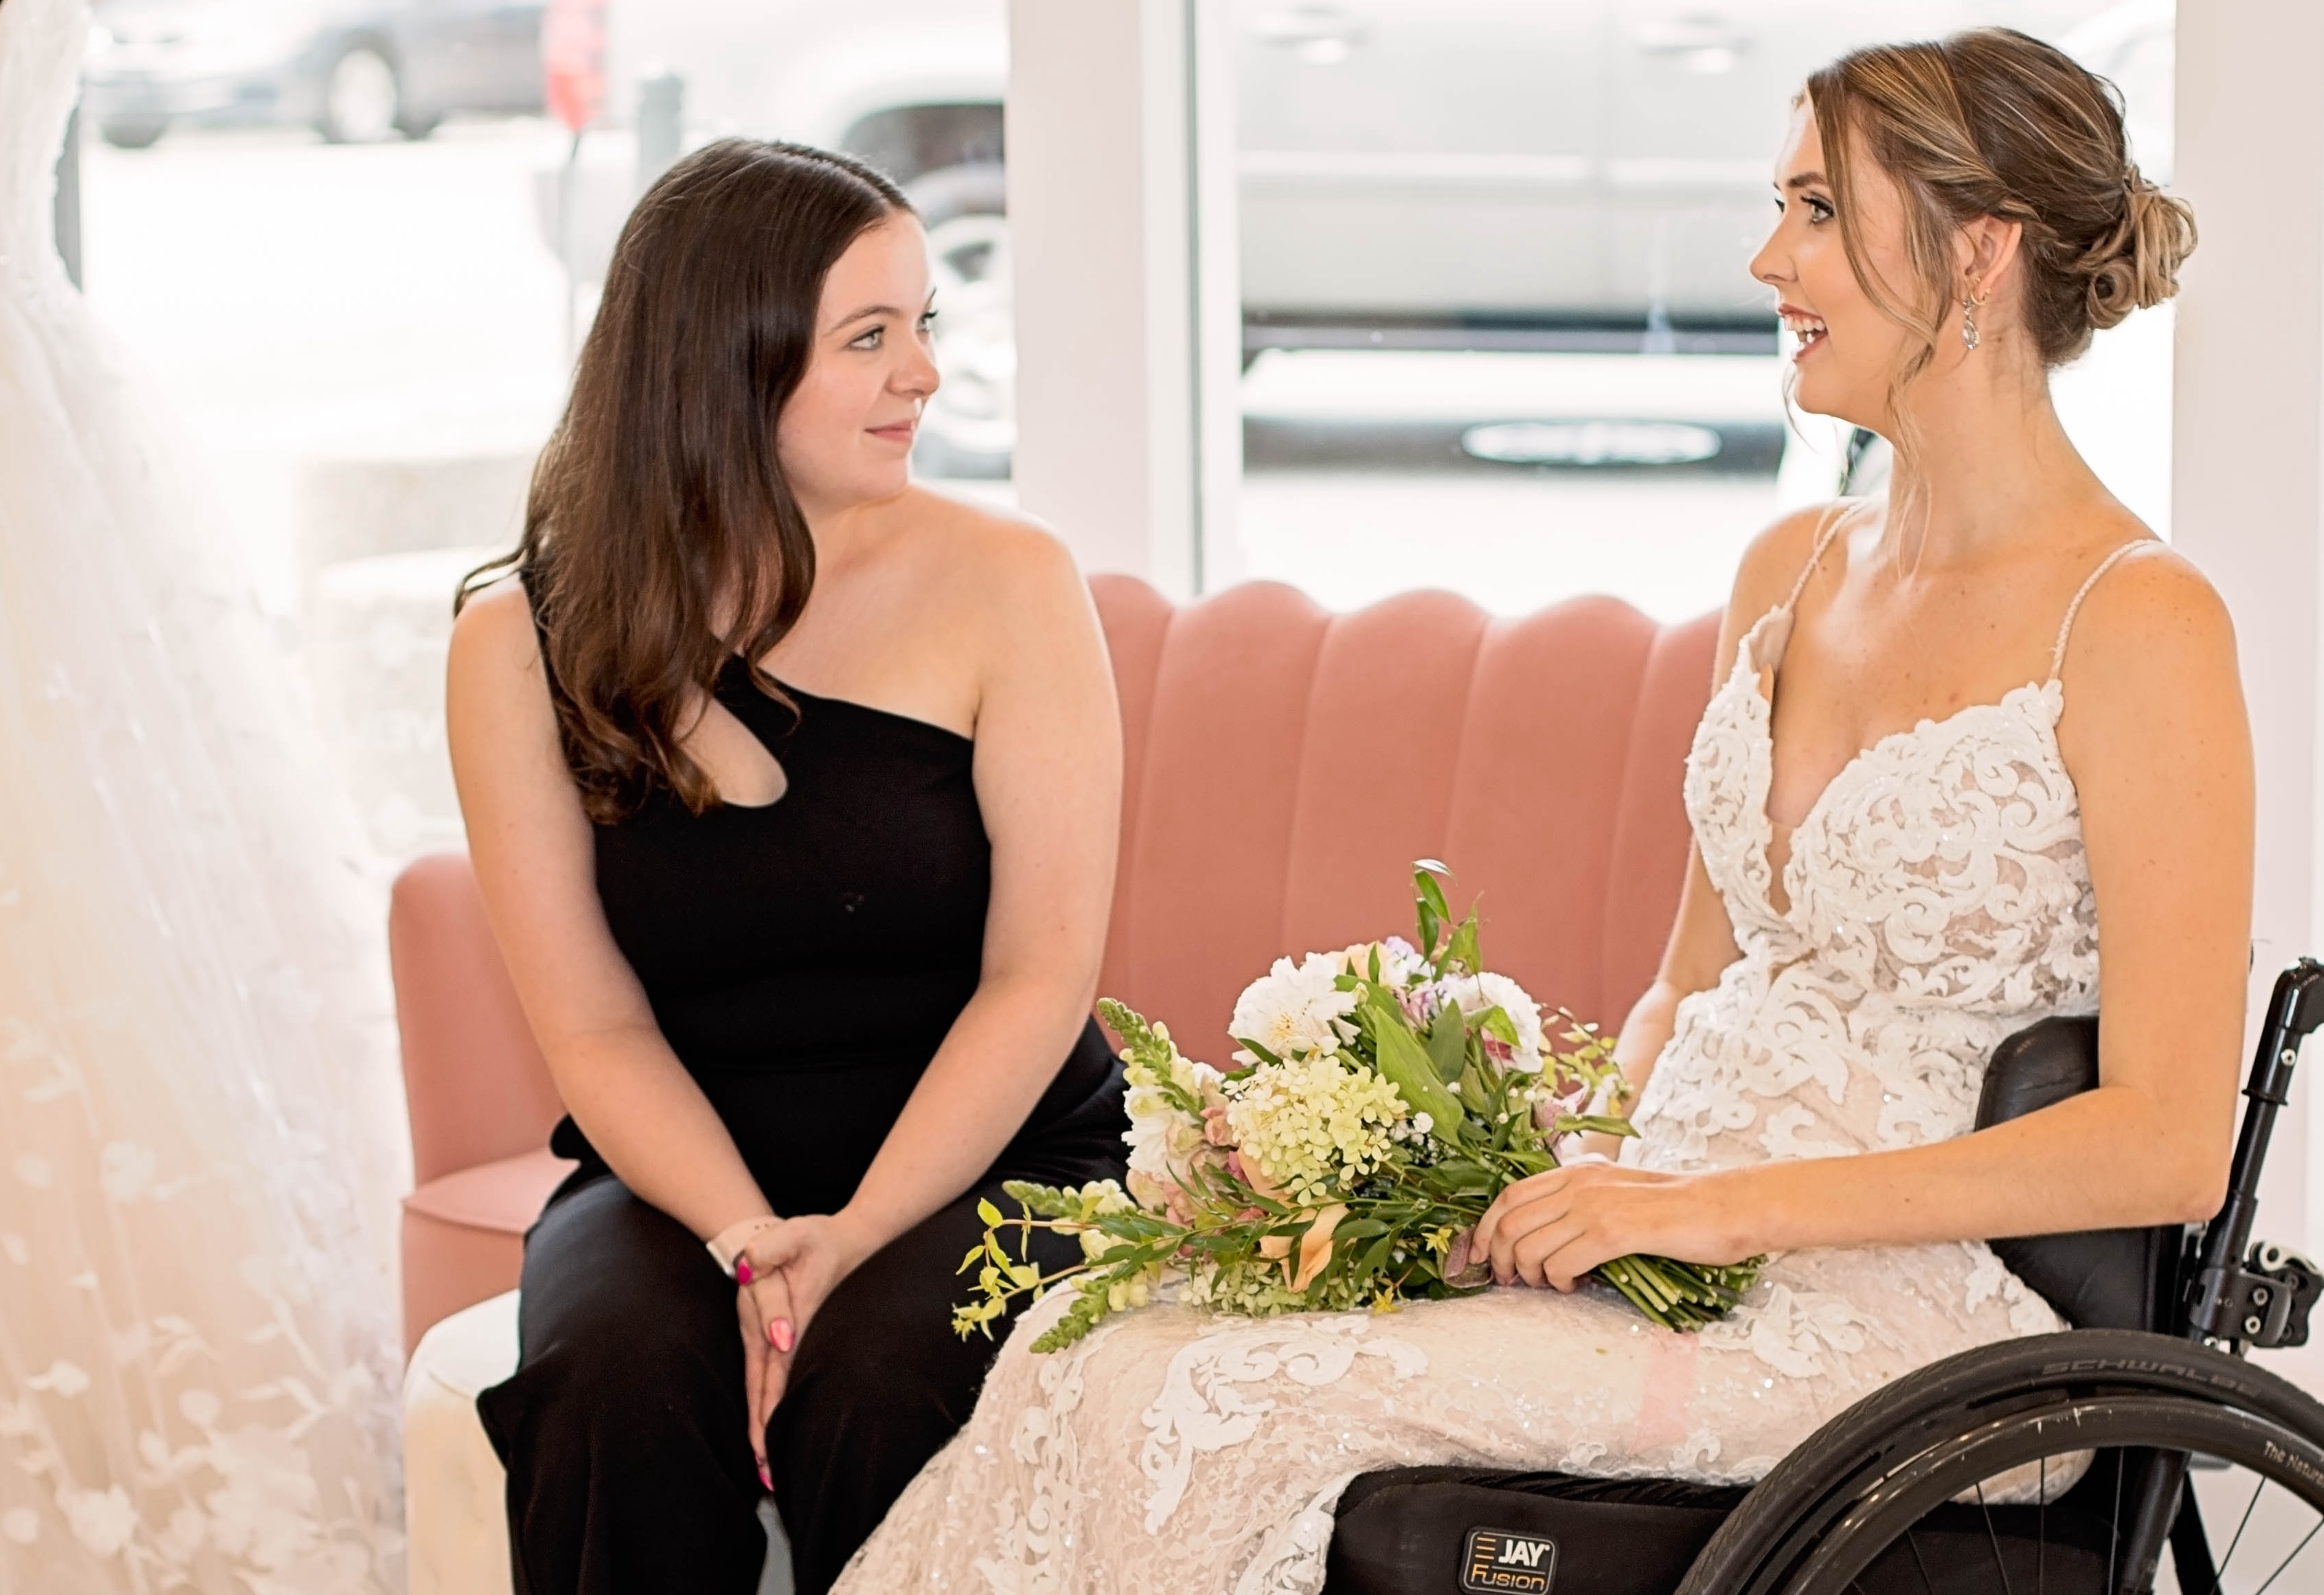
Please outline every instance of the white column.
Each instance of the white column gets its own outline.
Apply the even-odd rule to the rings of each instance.
[[[2277,972],[2299,954],[2324,951],[2324,853],[2318,846],[2324,738],[2319,738],[2319,618],[2324,611],[2324,10],[2312,0],[2199,0],[2178,7],[2176,186],[2196,210],[2201,242],[2186,270],[2177,323],[2172,509],[2173,541],[2218,584],[2236,620],[2258,757],[2258,863],[2253,1020]],[[2324,1093],[2305,1077],[2271,1157],[2261,1231],[2289,1243],[2324,1241],[2324,1122],[2317,1122]],[[2310,1048],[2303,1077],[2324,1068],[2324,1046]]]
[[[1220,368],[1222,313],[1240,337],[1232,201],[1219,202],[1216,185],[1231,182],[1232,162],[1210,158],[1222,136],[1217,118],[1232,89],[1196,65],[1219,60],[1224,5],[1213,0],[1011,0],[1007,173],[1019,356],[1017,444],[1012,468],[1020,505],[1056,527],[1088,569],[1132,572],[1181,598],[1208,585],[1222,534],[1231,539],[1233,487],[1240,478],[1239,417],[1223,427],[1217,411],[1234,417],[1235,347]]]

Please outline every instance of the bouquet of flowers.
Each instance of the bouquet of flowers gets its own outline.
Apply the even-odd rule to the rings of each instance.
[[[1480,969],[1475,912],[1455,923],[1435,876],[1444,867],[1424,860],[1416,869],[1419,946],[1395,938],[1276,964],[1240,995],[1231,1025],[1236,1068],[1224,1072],[1182,1056],[1166,1030],[1116,1001],[1101,1001],[1100,1013],[1124,1042],[1130,1147],[1127,1192],[1110,1180],[1066,1190],[1013,1181],[1005,1189],[1023,1211],[1013,1220],[984,1203],[985,1236],[959,1271],[976,1270],[976,1298],[954,1313],[956,1331],[989,1330],[1014,1298],[1071,1283],[1076,1299],[1033,1348],[1051,1351],[1083,1337],[1109,1314],[1144,1305],[1168,1271],[1183,1277],[1182,1300],[1239,1314],[1391,1307],[1399,1300],[1466,1295],[1489,1284],[1489,1262],[1470,1249],[1474,1227],[1506,1185],[1555,1166],[1558,1138],[1585,1132],[1631,1133],[1626,1120],[1602,1111],[1619,1088],[1609,1040],[1571,1019],[1554,1046],[1536,1004],[1511,979]],[[1631,1255],[1594,1271],[1657,1324],[1688,1330],[1724,1316],[1757,1276],[1758,1260],[1718,1268]],[[1045,1274],[1023,1244],[1036,1228],[1077,1236],[1082,1261]]]

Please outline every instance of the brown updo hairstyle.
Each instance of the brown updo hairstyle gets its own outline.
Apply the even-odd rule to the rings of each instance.
[[[1957,310],[1951,249],[1956,230],[1982,216],[2020,223],[2021,319],[2044,367],[2069,362],[2087,350],[2093,334],[2176,293],[2178,270],[2197,242],[2191,208],[2148,182],[2129,159],[2119,98],[2113,87],[2054,47],[2007,28],[1976,28],[1938,41],[1864,47],[1812,74],[1803,90],[1822,131],[1825,171],[1833,186],[1843,244],[1858,281],[1877,305],[1926,342],[1900,379],[1906,383],[1924,369]],[[1872,161],[1903,189],[1914,282],[1902,298],[1868,266],[1851,203],[1851,166],[1859,154]]]
[[[578,356],[568,406],[535,466],[519,547],[465,579],[455,606],[512,568],[522,574],[540,632],[563,749],[591,819],[608,824],[632,813],[661,788],[698,814],[716,803],[715,784],[678,742],[687,715],[733,654],[749,660],[758,689],[786,702],[778,684],[757,665],[798,621],[815,582],[815,545],[776,454],[776,420],[809,365],[825,278],[857,236],[912,207],[887,177],[847,156],[795,144],[727,138],[679,160],[641,198],[618,236],[599,309]]]

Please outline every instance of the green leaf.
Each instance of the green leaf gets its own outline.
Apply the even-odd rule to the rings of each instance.
[[[1380,1235],[1350,1267],[1351,1277],[1360,1281],[1376,1272],[1387,1262],[1398,1236],[1395,1231]]]
[[[1438,1014],[1426,1037],[1426,1049],[1441,1080],[1449,1084],[1461,1078],[1467,1054],[1467,1033],[1465,1018],[1457,1004],[1447,1000]]]
[[[1433,960],[1436,954],[1440,930],[1452,917],[1441,887],[1435,879],[1435,872],[1446,872],[1443,864],[1434,860],[1425,859],[1416,862],[1414,880],[1421,954]]]
[[[1600,1115],[1562,1115],[1557,1121],[1556,1133],[1600,1133],[1623,1137],[1635,1137],[1638,1133],[1627,1119]]]
[[[976,1211],[980,1221],[990,1228],[999,1228],[1005,1221],[999,1208],[988,1199],[979,1199]]]
[[[1264,1064],[1280,1066],[1283,1060],[1262,1045],[1245,1037],[1231,1037],[1239,1046],[1250,1051]]]
[[[1471,1022],[1483,1033],[1492,1037],[1513,1047],[1518,1044],[1518,1033],[1509,1015],[1498,1004],[1473,1017]]]
[[[1413,1033],[1399,1010],[1383,1009],[1377,989],[1367,996],[1379,1070],[1415,1112],[1427,1112],[1438,1137],[1449,1139],[1454,1134],[1462,1116],[1462,1106],[1439,1076],[1433,1058]]]
[[[1492,1111],[1492,1102],[1480,1071],[1471,1065],[1462,1069],[1458,1077],[1458,1094],[1464,1106],[1480,1118],[1489,1118]]]
[[[1440,919],[1449,921],[1452,917],[1448,903],[1435,877],[1440,874],[1450,875],[1449,868],[1437,860],[1423,859],[1416,862],[1414,880],[1416,891],[1420,900],[1429,905]]]
[[[1448,969],[1456,966],[1469,973],[1478,973],[1481,966],[1479,946],[1479,923],[1474,906],[1454,934],[1446,950],[1443,966]]]

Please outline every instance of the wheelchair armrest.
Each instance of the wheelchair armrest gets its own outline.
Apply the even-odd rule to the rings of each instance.
[[[2099,1083],[2098,1019],[2091,1017],[2052,1017],[2012,1034],[1997,1046],[1985,1074],[1976,1120],[1978,1129],[2014,1120],[2096,1087]]]
[[[2168,1330],[2182,1231],[2170,1226],[2011,1238],[1990,1242],[2000,1260],[2077,1328]],[[1982,1129],[2054,1104],[2098,1084],[2098,1022],[2095,1017],[2055,1017],[2015,1032],[1996,1048],[1983,1083],[1975,1127]]]

